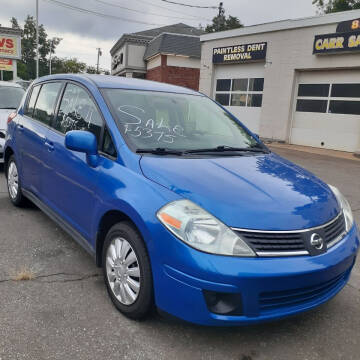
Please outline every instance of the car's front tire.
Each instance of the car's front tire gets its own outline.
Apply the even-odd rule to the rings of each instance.
[[[122,222],[113,226],[109,231],[106,237],[103,249],[103,259],[102,259],[104,278],[108,292],[112,301],[118,310],[128,317],[134,319],[140,319],[145,317],[151,310],[153,306],[153,285],[150,261],[147,252],[144,242],[137,230],[130,222]]]
[[[21,183],[18,168],[14,155],[12,155],[7,163],[6,173],[7,183],[8,192],[10,200],[14,206],[20,207],[24,205],[26,200],[22,193],[21,188]]]

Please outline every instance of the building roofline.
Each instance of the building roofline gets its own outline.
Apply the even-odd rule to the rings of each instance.
[[[16,35],[21,36],[21,30],[17,29],[15,29],[7,27],[1,27],[0,25],[0,33],[12,35]]]
[[[360,10],[350,10],[352,11],[347,11],[322,15],[303,18],[283,20],[261,24],[248,26],[241,28],[219,32],[206,34],[200,36],[200,41],[202,42],[220,39],[236,37],[264,33],[288,30],[307,27],[319,26],[333,24],[358,18],[360,18]]]

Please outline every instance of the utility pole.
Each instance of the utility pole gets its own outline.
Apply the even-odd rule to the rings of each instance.
[[[54,38],[52,38],[50,44],[50,51],[49,66],[49,73],[51,76],[52,72],[52,50],[53,46]]]
[[[225,10],[223,6],[223,2],[220,2],[219,5],[218,10],[219,10],[218,14],[217,25],[217,31],[220,31],[220,28],[222,23],[224,19],[222,18],[224,18]]]
[[[39,29],[38,25],[39,9],[39,0],[36,0],[36,78],[40,77],[39,76]]]
[[[100,56],[102,56],[101,48],[97,48],[97,60],[96,73],[99,74],[99,62]]]

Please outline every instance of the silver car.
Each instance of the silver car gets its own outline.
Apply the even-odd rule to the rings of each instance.
[[[10,82],[4,81],[0,81],[0,163],[3,163],[4,159],[4,153],[3,155],[7,123],[7,121],[9,114],[17,109],[25,92],[23,88],[18,84]]]

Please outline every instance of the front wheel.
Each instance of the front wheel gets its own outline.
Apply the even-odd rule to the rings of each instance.
[[[140,319],[146,316],[151,310],[153,303],[153,288],[151,268],[149,258],[143,241],[138,232],[132,224],[128,222],[122,222],[113,226],[108,233],[105,240],[103,251],[103,266],[104,278],[108,292],[112,301],[118,310],[130,318],[135,319]]]
[[[21,186],[17,164],[14,156],[12,155],[9,160],[7,164],[6,174],[7,176],[7,185],[9,197],[13,205],[20,207],[24,205],[25,201],[25,199],[21,191]]]

